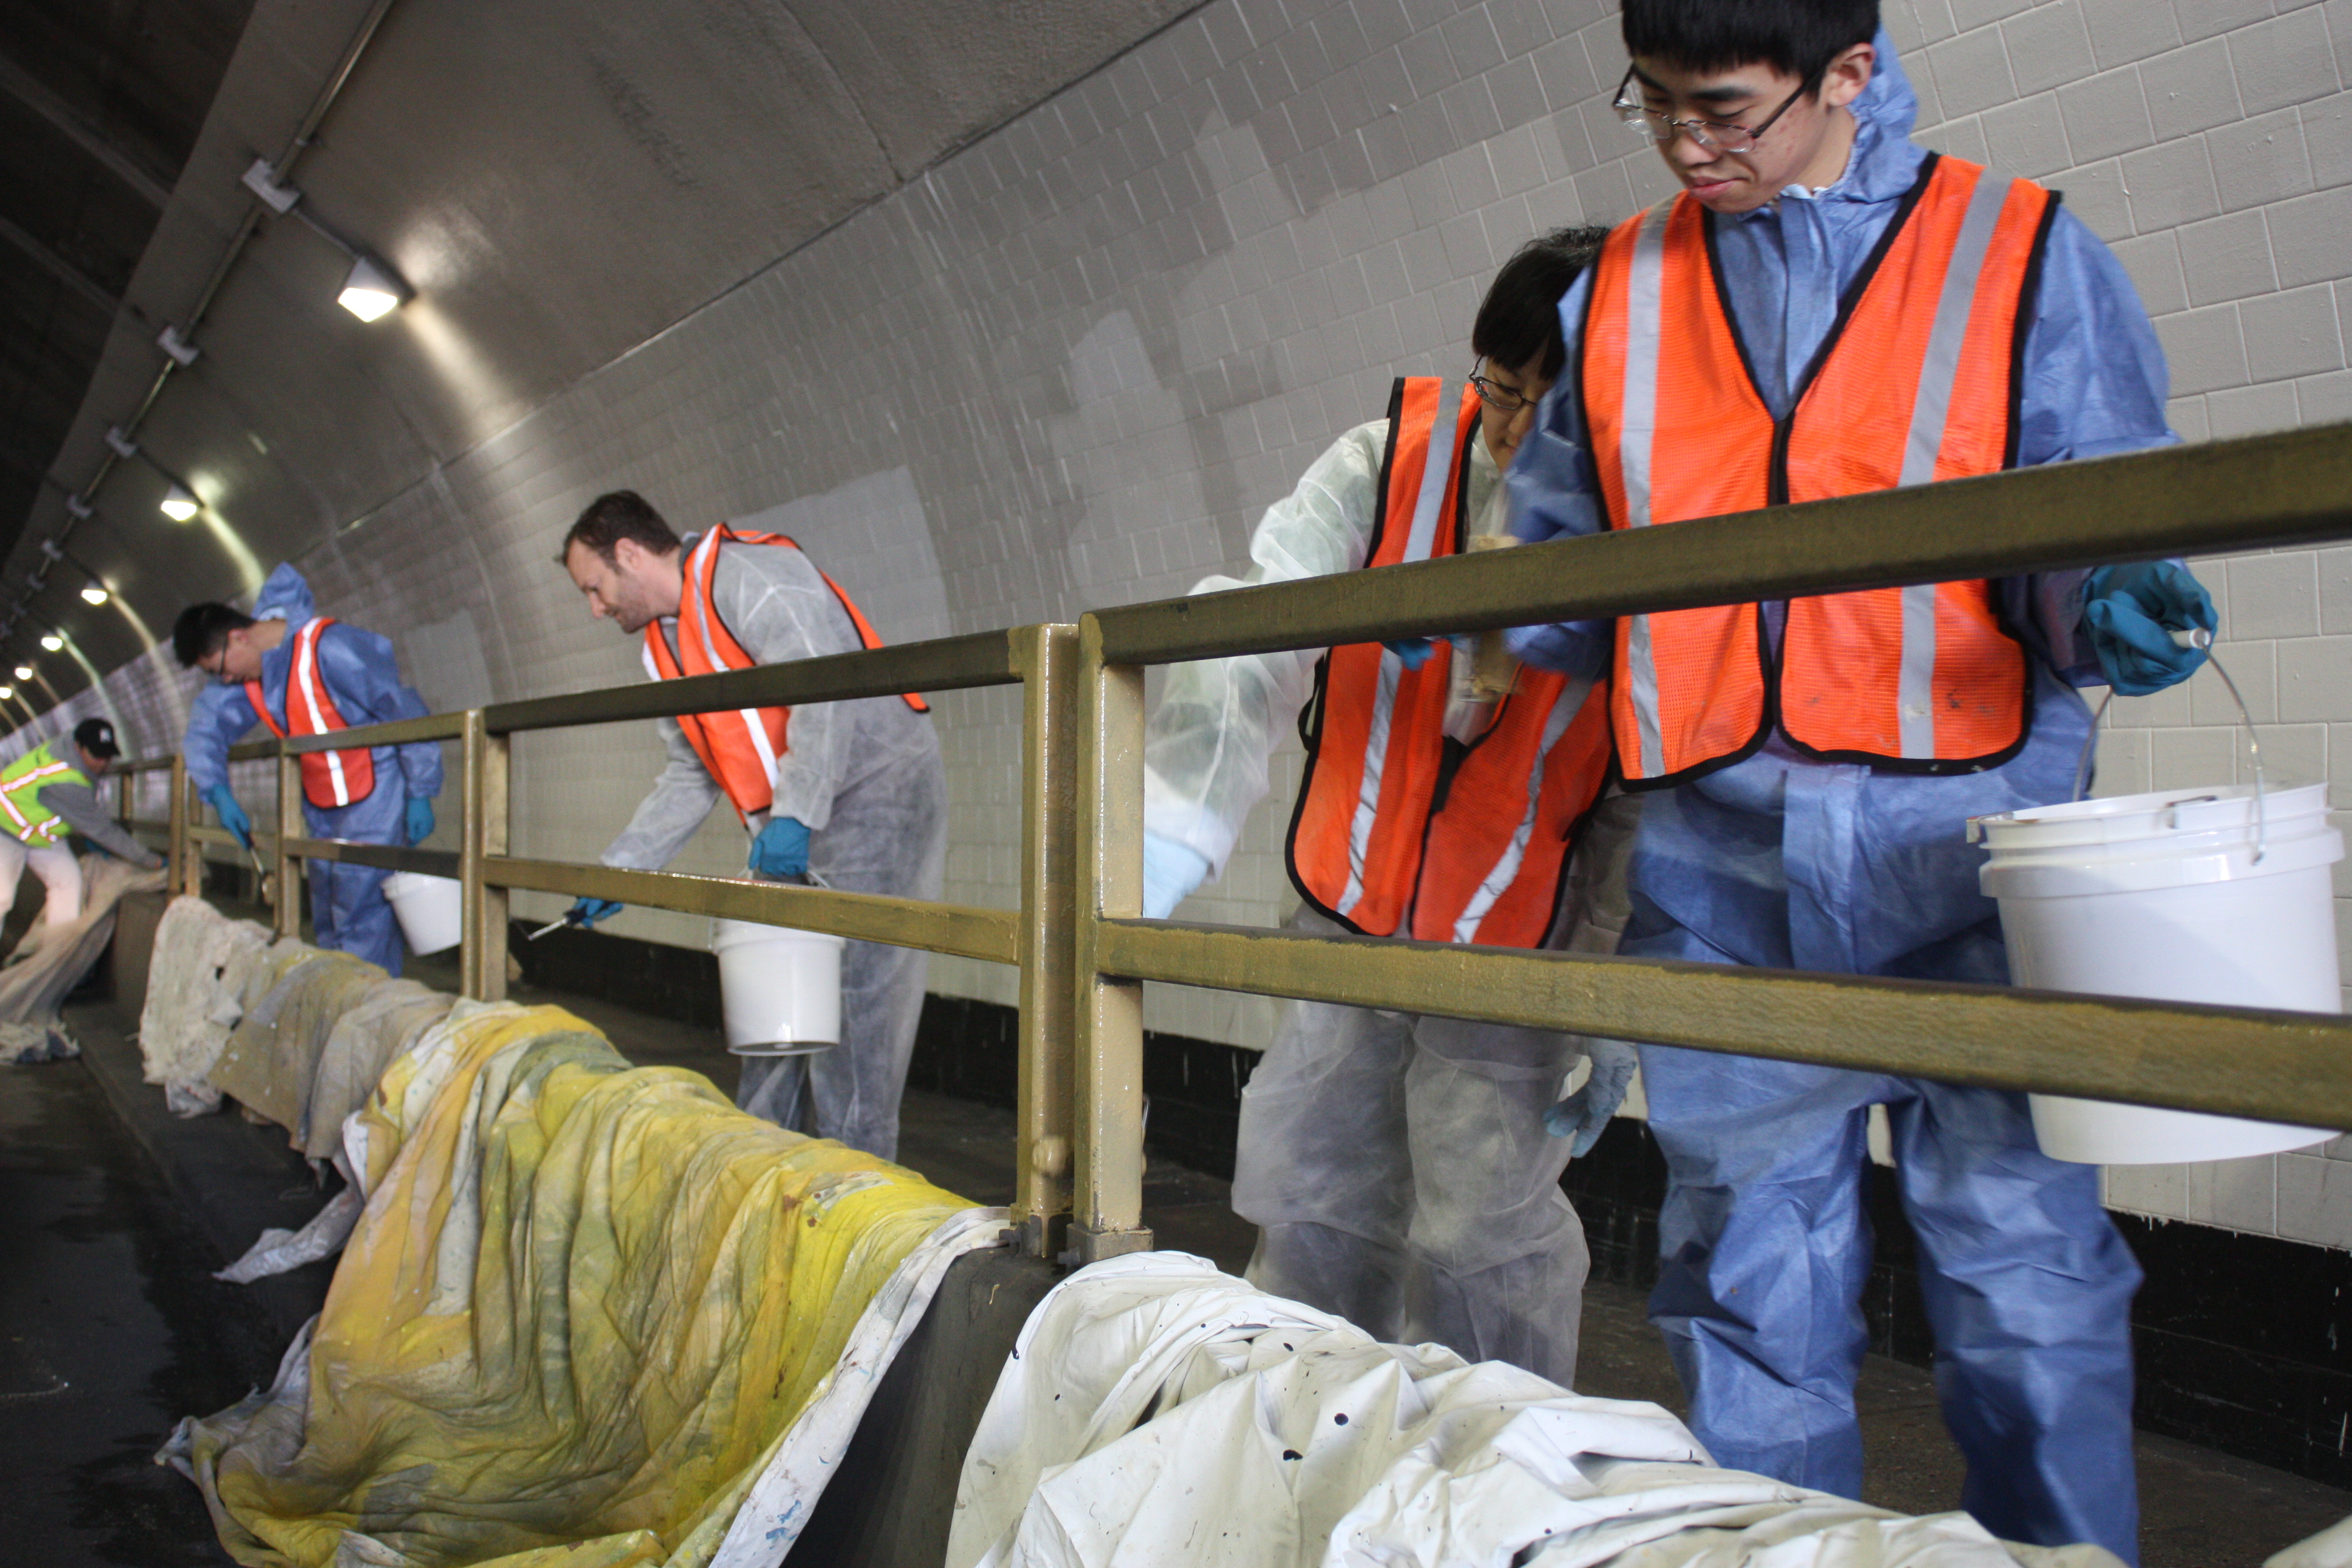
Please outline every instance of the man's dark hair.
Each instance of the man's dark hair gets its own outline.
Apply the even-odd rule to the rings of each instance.
[[[172,647],[181,668],[193,668],[219,651],[231,631],[255,626],[253,618],[226,605],[217,603],[198,603],[184,609],[174,623]]]
[[[630,490],[618,490],[598,497],[582,512],[566,534],[556,563],[564,564],[573,545],[586,545],[609,564],[615,564],[615,548],[620,540],[628,539],[657,555],[681,549],[682,541],[656,510],[638,494]]]
[[[1526,242],[1498,270],[1480,307],[1472,330],[1471,349],[1493,364],[1516,373],[1539,359],[1536,378],[1547,382],[1557,376],[1566,358],[1559,313],[1559,301],[1574,280],[1597,257],[1609,231],[1598,226],[1560,227]]]
[[[1629,56],[1659,59],[1696,73],[1720,71],[1759,61],[1800,80],[1808,90],[1818,87],[1831,62],[1848,47],[1873,42],[1879,28],[1878,0],[1622,0],[1622,33]]]

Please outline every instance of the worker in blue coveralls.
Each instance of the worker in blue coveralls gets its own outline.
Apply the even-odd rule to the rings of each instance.
[[[1532,542],[2168,444],[2166,370],[2153,330],[2116,258],[2048,192],[1910,143],[1916,103],[1870,0],[1625,0],[1620,120],[1658,148],[1684,191],[1621,227],[1561,305],[1569,358],[1508,477],[1516,534]],[[1980,894],[1968,818],[2069,799],[2091,724],[2079,683],[2139,695],[2185,679],[2204,656],[2172,636],[2215,625],[2210,598],[2179,563],[2160,562],[1521,628],[1507,640],[1526,662],[1585,674],[1613,667],[1615,739],[1629,790],[1648,791],[1631,857],[1625,956],[2001,984],[2010,975],[1995,904]],[[1640,1051],[1650,1124],[1670,1169],[1653,1309],[1691,1400],[1691,1426],[1718,1462],[1851,1497],[1864,1479],[1853,1389],[1866,1340],[1859,1302],[1871,1247],[1861,1201],[1868,1106],[1886,1107],[1902,1198],[1917,1236],[1943,1414],[1969,1464],[1963,1504],[1997,1536],[2040,1544],[2089,1541],[2137,1561],[2129,1308],[2140,1270],[2099,1203],[2098,1171],[2041,1154],[2022,1094],[1647,1045]]]
[[[252,823],[227,784],[227,751],[258,724],[279,735],[305,735],[424,716],[428,707],[400,678],[393,645],[379,635],[316,614],[310,586],[291,563],[282,563],[265,582],[250,616],[218,602],[194,605],[184,611],[173,626],[173,650],[182,668],[199,668],[215,679],[193,703],[184,747],[187,774],[227,830],[250,849]],[[417,844],[432,833],[444,770],[437,743],[419,743],[307,753],[301,759],[304,818],[310,837],[398,846]],[[383,888],[389,872],[354,863],[307,860],[316,945],[355,954],[399,975],[404,950]]]

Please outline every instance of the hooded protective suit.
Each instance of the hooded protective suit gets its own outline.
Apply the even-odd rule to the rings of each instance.
[[[793,707],[773,783],[773,816],[796,818],[811,829],[807,862],[813,877],[834,889],[936,900],[943,875],[946,816],[944,771],[933,721],[896,697]],[[843,952],[841,1044],[810,1058],[744,1058],[737,1098],[741,1108],[781,1125],[831,1138],[886,1159],[895,1158],[901,1095],[925,988],[929,956],[920,951],[853,940]],[[712,605],[740,647],[761,666],[858,651],[864,645],[840,601],[805,553],[790,546],[730,543],[721,549],[712,584]],[[608,866],[658,870],[686,846],[723,794],[674,719],[657,721],[669,761],[629,823],[601,858]],[[658,624],[675,651],[675,618]]]
[[[346,806],[321,808],[304,799],[303,814],[310,837],[398,846],[405,844],[405,801],[436,797],[444,783],[441,752],[436,742],[372,748],[375,786],[367,796]],[[352,953],[399,975],[404,949],[383,889],[388,871],[334,861],[306,861],[317,946]],[[424,716],[430,710],[416,692],[401,682],[393,645],[383,637],[339,620],[318,641],[318,666],[334,706],[352,728]],[[207,685],[192,705],[184,747],[188,775],[199,793],[227,782],[227,750],[262,722],[241,683]],[[264,584],[252,614],[257,620],[283,619],[290,635],[263,656],[260,685],[272,712],[283,718],[296,633],[318,614],[308,584],[292,563],[280,563]]]
[[[1867,1106],[1888,1106],[1903,1199],[1917,1234],[1945,1416],[1969,1463],[1965,1505],[2000,1536],[2030,1542],[2095,1542],[2136,1561],[2129,1304],[2140,1272],[2098,1202],[2097,1171],[2041,1155],[2021,1095],[1672,1048],[1642,1047],[1651,1127],[1670,1163],[1654,1310],[1693,1403],[1692,1426],[1719,1463],[1853,1496],[1863,1479],[1852,1384],[1866,1343],[1859,1298],[1870,1256],[1861,1195]],[[2012,760],[1972,775],[1927,776],[1807,759],[1777,733],[1746,761],[1646,797],[1628,877],[1634,913],[1620,952],[1633,956],[1999,984],[2009,978],[1996,907],[1977,888],[1980,853],[1964,842],[1966,818],[2068,799],[2090,718],[2073,685],[2102,679],[2080,631],[2083,573],[2011,579],[1997,584],[2006,620],[2032,655],[2034,690],[2031,735]],[[1854,108],[1860,130],[1844,175],[1820,192],[1792,187],[1768,209],[1711,220],[1729,302],[1761,395],[1779,418],[1835,321],[1839,301],[1914,184],[1926,153],[1907,142],[1916,101],[1882,33],[1876,74]],[[2022,466],[2168,445],[2162,353],[2128,279],[2107,249],[2062,207],[2051,230],[2023,350],[2018,461]],[[1515,532],[1528,541],[1597,531],[1605,522],[1575,376],[1561,376],[1509,475]],[[1509,638],[1521,658],[1590,672],[1611,658],[1611,622],[1526,627]],[[1561,303],[1571,363],[1579,354],[1590,274]],[[1779,637],[1784,607],[1766,606],[1769,635]]]
[[[1295,1001],[1244,1092],[1233,1195],[1235,1211],[1263,1227],[1249,1277],[1264,1289],[1343,1315],[1382,1339],[1443,1342],[1472,1360],[1504,1359],[1567,1385],[1573,1378],[1587,1252],[1581,1224],[1558,1185],[1571,1145],[1546,1132],[1543,1118],[1584,1048],[1573,1035]],[[1253,805],[1268,791],[1268,759],[1310,693],[1318,651],[1310,648],[1172,665],[1146,738],[1146,829],[1222,868]],[[1196,594],[1360,569],[1368,556],[1390,426],[1384,419],[1348,431],[1265,513],[1251,540],[1254,565],[1244,578],[1210,577]],[[1552,945],[1609,952],[1623,921],[1620,870],[1628,805],[1622,798],[1601,806],[1585,831]],[[1501,532],[1502,487],[1483,439],[1472,445],[1465,511],[1474,534]],[[1457,679],[1444,723],[1457,740],[1475,736],[1486,721],[1470,689],[1467,639],[1452,663]],[[1339,928],[1304,910],[1293,928],[1327,935]]]

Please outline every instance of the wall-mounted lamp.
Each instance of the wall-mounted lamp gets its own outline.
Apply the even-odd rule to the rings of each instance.
[[[0,684],[0,701],[14,700],[16,694],[14,688]]]
[[[362,254],[356,258],[339,299],[339,304],[363,321],[373,321],[413,297],[413,289],[387,267]]]
[[[79,592],[79,595],[85,603],[94,607],[102,606],[110,601],[110,590],[93,577]]]
[[[39,640],[41,646],[46,651],[54,652],[61,651],[65,646],[64,638],[57,633],[43,634]]]
[[[30,681],[34,676],[34,669],[28,665],[20,664],[15,668],[14,673],[16,679],[20,681]]]
[[[201,502],[186,487],[175,481],[171,483],[159,509],[174,521],[184,522],[194,518],[201,509]]]

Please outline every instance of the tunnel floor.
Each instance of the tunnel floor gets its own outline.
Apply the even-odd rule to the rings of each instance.
[[[181,1121],[164,1111],[160,1090],[140,1083],[133,1014],[114,1003],[68,1006],[85,1059],[0,1070],[0,1474],[11,1477],[0,1563],[224,1563],[194,1487],[151,1459],[181,1415],[217,1411],[271,1377],[284,1343],[324,1296],[329,1264],[241,1288],[209,1278],[267,1225],[299,1226],[321,1202],[280,1132],[226,1115]],[[2140,1437],[2145,1568],[2252,1568],[2271,1553],[2352,1513],[2352,1493],[2158,1436]],[[1963,1468],[1940,1426],[1929,1373],[1873,1355],[1860,1386],[1869,1463],[1864,1501],[1925,1514],[1957,1508]],[[1011,1111],[913,1092],[904,1107],[901,1162],[980,1203],[1010,1198]],[[1589,1394],[1654,1400],[1680,1413],[1682,1397],[1638,1291],[1603,1284],[1588,1291],[1580,1382]],[[1146,1216],[1161,1246],[1196,1252],[1235,1272],[1245,1263],[1253,1235],[1227,1208],[1225,1183],[1156,1160],[1146,1175]],[[597,1025],[633,1062],[694,1068],[731,1090],[736,1071],[715,1035],[599,1001],[518,990],[517,1001],[562,1003]],[[427,959],[410,971],[427,984],[455,989],[455,969]]]

